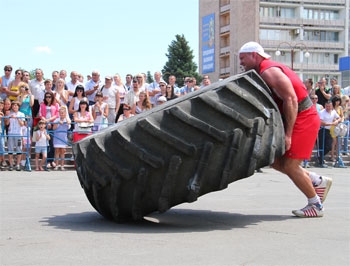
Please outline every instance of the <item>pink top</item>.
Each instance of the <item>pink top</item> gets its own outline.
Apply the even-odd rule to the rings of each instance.
[[[39,116],[40,114],[40,119],[46,119],[47,113],[46,107],[48,106],[43,103],[40,104]],[[51,113],[51,117],[54,117],[55,115],[56,119],[59,115],[59,107],[58,103],[57,103],[50,106]]]

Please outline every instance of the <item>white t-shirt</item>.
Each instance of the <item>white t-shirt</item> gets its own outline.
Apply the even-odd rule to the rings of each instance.
[[[130,106],[131,108],[138,100],[139,102],[139,96],[140,92],[139,90],[136,94],[134,90],[130,90],[125,96],[124,103]]]
[[[40,133],[42,133],[41,137],[36,141],[35,145],[36,147],[40,147],[47,146],[48,142],[46,141],[48,141],[44,133],[45,132],[47,133],[45,128],[45,130],[41,132],[40,130],[35,131],[34,133],[36,134],[35,139],[37,139],[36,136],[40,136]]]
[[[118,91],[116,86],[112,84],[110,88],[103,87],[102,91],[101,91],[103,95],[103,102],[107,103],[109,108],[115,108],[116,106],[116,94]]]
[[[9,135],[22,135],[21,125],[19,124],[18,119],[22,119],[24,122],[25,118],[25,114],[19,111],[16,113],[11,111],[10,114],[10,116],[15,115],[16,118],[10,118],[9,130],[8,131]]]
[[[39,104],[40,103],[44,100],[44,94],[45,89],[44,80],[40,81],[36,80],[38,79],[34,79],[29,82],[29,86],[31,91],[34,96],[34,99],[38,100]]]
[[[320,117],[320,120],[326,123],[332,123],[334,120],[339,118],[339,117],[338,113],[334,110],[333,110],[329,113],[328,113],[325,108],[324,110],[323,110],[319,113]],[[330,126],[325,126],[326,129],[330,129],[332,127]]]

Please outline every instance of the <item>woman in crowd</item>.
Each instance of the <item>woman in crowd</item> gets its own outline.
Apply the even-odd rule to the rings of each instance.
[[[341,98],[341,105],[343,109],[344,121],[347,126],[347,132],[343,139],[343,155],[347,155],[349,154],[348,147],[348,143],[350,135],[350,99],[348,95],[343,95]]]
[[[175,93],[174,90],[174,86],[170,84],[166,85],[166,95],[167,101],[174,99],[178,97]]]
[[[68,90],[65,90],[65,82],[63,79],[59,78],[56,83],[55,86],[55,90],[56,94],[55,97],[57,102],[60,106],[64,106],[67,107],[69,93]],[[67,109],[68,111],[68,108]]]
[[[76,86],[74,94],[71,101],[70,100],[69,110],[69,114],[74,116],[74,114],[78,111],[79,107],[79,104],[82,99],[86,98],[85,92],[84,89],[85,88],[81,85],[77,85],[79,86]]]
[[[108,121],[107,119],[109,110],[108,105],[107,103],[103,102],[103,93],[101,92],[97,92],[95,96],[95,100],[96,100],[95,104],[92,107],[92,114],[94,121],[94,130],[97,131],[98,131],[108,126]]]
[[[331,99],[337,95],[340,97],[342,97],[342,94],[340,85],[334,85],[333,88],[332,95]]]
[[[28,85],[24,82],[21,82],[19,85],[20,91],[20,95],[18,96],[18,100],[20,103],[20,107],[19,111],[25,114],[26,120],[27,120],[27,124],[31,129],[33,125],[32,112],[32,107],[34,103],[34,95],[32,95]]]
[[[150,102],[149,98],[146,92],[142,91],[139,95],[139,99],[133,106],[131,112],[133,114],[139,114],[143,112],[151,109],[152,107],[151,103]]]
[[[78,110],[74,113],[75,129],[76,131],[80,131],[82,127],[86,127],[82,125],[84,124],[92,124],[94,121],[94,119],[92,115],[89,110],[89,107],[87,98],[84,98],[79,101],[79,106]]]
[[[53,124],[54,136],[54,142],[53,140],[55,151],[56,166],[55,170],[58,170],[58,166],[63,171],[65,170],[64,165],[65,155],[67,143],[68,143],[67,134],[70,127],[71,121],[68,115],[67,108],[66,106],[61,106],[59,109],[59,116],[55,121],[54,126]]]
[[[7,95],[11,101],[15,101],[19,95],[20,93],[20,84],[22,81],[23,75],[23,71],[19,69],[15,71],[15,79],[9,83],[7,94]]]
[[[127,91],[125,87],[119,74],[115,74],[113,78],[114,82],[114,86],[115,85],[119,95],[119,105],[118,110],[116,110],[115,118],[115,122],[117,122],[119,118],[120,115],[123,114],[124,98]]]
[[[47,91],[44,95],[44,100],[40,105],[39,112],[40,120],[45,122],[47,126],[48,134],[52,133],[53,127],[53,123],[59,116],[59,106],[54,97],[54,96],[53,92]],[[55,155],[53,143],[53,138],[49,138],[49,146],[47,154],[47,161],[51,166],[53,168],[57,167],[54,161],[54,155]]]
[[[330,129],[330,133],[332,137],[331,159],[332,163],[336,161],[336,156],[338,148],[337,147],[337,137],[334,132],[335,126],[332,126]],[[333,108],[341,118],[341,122],[343,122],[343,109],[341,105],[341,99],[339,95],[336,95],[332,97],[332,102]]]

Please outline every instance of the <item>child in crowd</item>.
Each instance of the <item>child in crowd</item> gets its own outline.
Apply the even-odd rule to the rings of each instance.
[[[0,166],[2,170],[6,165],[4,153],[5,151],[5,138],[2,136],[5,130],[4,123],[3,124],[4,118],[3,119],[4,113],[4,102],[0,97]]]
[[[21,128],[24,124],[25,118],[25,114],[19,111],[20,103],[17,101],[13,101],[11,104],[11,111],[9,117],[5,119],[5,124],[9,126],[8,131],[8,142],[7,142],[9,157],[9,166],[8,170],[11,171],[13,170],[14,162],[13,154],[16,154],[16,170],[19,171],[21,170],[20,165],[22,154],[22,135]]]
[[[59,166],[62,171],[66,170],[64,169],[64,163],[66,148],[68,141],[67,135],[71,125],[71,121],[68,114],[66,106],[61,106],[59,109],[59,116],[60,117],[55,120],[53,125],[54,135],[53,143],[55,150],[56,168],[55,166],[54,170],[58,170]]]
[[[39,130],[36,131],[32,134],[35,134],[35,141],[36,139],[35,148],[35,152],[36,154],[35,159],[36,171],[43,171],[44,169],[47,171],[49,170],[46,166],[47,150],[48,142],[50,139],[50,137],[46,129],[46,124],[45,120],[40,120],[38,124]],[[41,153],[42,155],[42,159],[39,165],[39,157]],[[44,168],[43,170],[43,166],[44,164]]]
[[[11,101],[8,97],[4,99],[4,107],[2,113],[3,111],[4,116],[9,116],[11,111]],[[5,123],[5,131],[7,135],[8,133],[8,127],[10,126]]]
[[[108,125],[107,117],[108,117],[109,108],[107,103],[103,102],[103,96],[102,92],[97,92],[95,96],[96,101],[94,105],[92,107],[92,115],[94,119],[94,124],[93,131],[99,131],[102,129],[107,127]]]
[[[21,128],[22,137],[22,141],[23,145],[22,150],[23,153],[21,163],[20,163],[22,168],[25,169],[26,162],[26,158],[27,148],[30,153],[31,142],[31,138],[30,135],[31,129],[32,128],[28,127],[28,120],[25,120],[24,124]]]

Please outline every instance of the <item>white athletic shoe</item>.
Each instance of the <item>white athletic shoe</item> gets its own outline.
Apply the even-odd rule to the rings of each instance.
[[[314,187],[316,193],[319,197],[322,203],[324,202],[326,198],[330,188],[332,184],[332,179],[328,177],[322,176],[321,178],[322,180],[320,184],[320,185]]]
[[[293,210],[292,213],[297,216],[299,217],[306,218],[319,217],[323,217],[324,213],[324,208],[322,207],[321,209],[313,204],[310,204],[305,207],[299,210]]]

